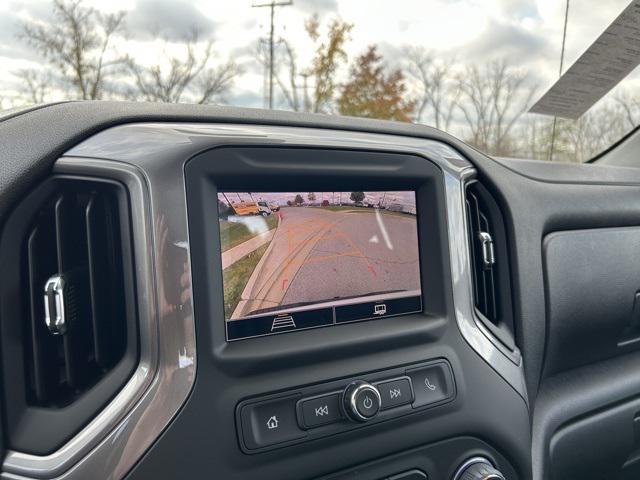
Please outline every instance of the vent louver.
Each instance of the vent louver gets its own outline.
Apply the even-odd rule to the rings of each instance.
[[[499,208],[495,200],[484,186],[477,181],[473,181],[466,185],[466,213],[469,232],[473,288],[474,304],[484,322],[497,337],[510,348],[514,347],[512,335],[513,329],[513,320],[512,305],[506,237],[503,219]]]
[[[0,286],[0,317],[4,407],[10,446],[13,450],[44,455],[59,447],[94,417],[113,397],[127,380],[136,366],[138,349],[134,269],[128,193],[123,185],[112,180],[57,176],[47,180],[26,197],[13,211],[4,225],[0,239],[0,263],[4,276]]]
[[[466,205],[467,209],[467,218],[470,231],[472,264],[474,289],[474,303],[477,309],[488,319],[494,323],[498,322],[497,296],[494,272],[495,258],[495,252],[493,241],[492,227],[485,213],[487,209],[478,192],[478,183],[470,185],[467,189]],[[492,259],[488,254],[489,250],[493,252]],[[489,248],[484,246],[489,244]]]
[[[90,188],[84,183],[56,193],[41,209],[26,240],[26,265],[28,272],[24,291],[29,293],[29,320],[26,324],[25,347],[26,370],[28,377],[28,402],[33,405],[58,407],[66,405],[98,381],[122,356],[126,347],[126,322],[123,273],[118,204],[114,194],[107,189]],[[64,308],[65,331],[58,335],[48,330],[45,321],[48,304],[45,288],[48,280],[55,277],[62,278],[64,282],[64,297],[57,309]]]

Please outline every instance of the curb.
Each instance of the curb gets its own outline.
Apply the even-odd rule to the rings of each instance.
[[[232,319],[237,313],[239,315],[247,300],[246,298],[254,286],[262,266],[270,254],[273,248],[273,238],[275,237],[276,233],[282,222],[282,217],[278,214],[278,224],[274,231],[274,233],[267,249],[254,269],[241,294],[240,300],[238,304],[231,315]]]

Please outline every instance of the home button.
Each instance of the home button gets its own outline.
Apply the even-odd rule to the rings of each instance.
[[[244,443],[248,449],[256,449],[304,437],[306,433],[298,427],[296,415],[296,403],[300,396],[290,396],[282,398],[246,405],[241,409],[241,418]]]

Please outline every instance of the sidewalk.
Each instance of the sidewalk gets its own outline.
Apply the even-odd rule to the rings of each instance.
[[[232,265],[239,260],[268,242],[272,239],[276,229],[272,229],[257,236],[222,253],[222,266],[223,270]]]

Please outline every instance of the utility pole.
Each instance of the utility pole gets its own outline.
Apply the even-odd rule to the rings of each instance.
[[[275,7],[284,6],[288,6],[293,4],[293,0],[277,2],[274,0],[269,3],[257,4],[253,4],[252,7],[255,8],[270,7],[270,23],[269,46],[269,87],[268,102],[269,110],[273,108],[274,73],[274,17]]]
[[[310,112],[311,110],[311,102],[308,93],[308,78],[310,75],[309,71],[301,74],[303,78],[304,101],[304,111],[306,112]]]
[[[263,108],[268,108],[268,77],[269,79],[268,70],[268,62],[263,62],[263,69],[262,67],[263,73],[262,91],[263,101]],[[259,41],[259,54],[262,55],[262,51],[267,48],[268,39],[262,37]]]

